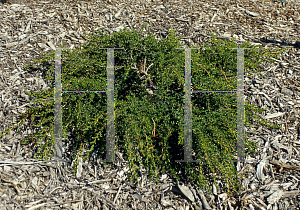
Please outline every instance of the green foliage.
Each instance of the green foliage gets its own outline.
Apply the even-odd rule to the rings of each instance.
[[[80,49],[62,51],[62,76],[63,90],[106,90],[107,71],[105,67],[107,60],[106,50],[98,48],[122,48],[126,50],[115,50],[115,113],[116,149],[124,152],[132,173],[131,180],[136,179],[141,166],[146,167],[150,180],[155,174],[156,182],[162,173],[166,173],[178,179],[188,179],[207,189],[208,180],[215,182],[215,175],[220,175],[227,184],[229,193],[239,189],[238,177],[232,160],[235,153],[236,131],[237,102],[235,94],[216,93],[210,94],[193,94],[192,102],[193,106],[193,130],[192,141],[197,160],[201,160],[201,163],[176,163],[175,160],[183,159],[184,155],[184,52],[175,48],[182,47],[173,29],[167,38],[159,41],[154,36],[150,34],[143,38],[141,34],[134,31],[123,30],[110,36],[100,32],[96,35],[87,35],[89,42]],[[62,97],[62,106],[63,138],[70,131],[72,142],[72,156],[75,170],[78,157],[82,156],[87,161],[96,150],[99,158],[105,159],[106,143],[106,94],[100,93],[64,93]],[[238,47],[233,41],[227,41],[217,40],[215,34],[209,43],[199,50],[192,50],[193,70],[192,74],[194,89],[199,90],[232,90],[237,88],[236,59],[236,50],[228,49]],[[53,132],[54,100],[49,100],[54,94],[54,60],[55,52],[51,53],[30,64],[27,69],[41,68],[46,69],[48,82],[50,86],[49,90],[36,93],[26,93],[35,98],[32,102],[37,106],[28,110],[11,129],[17,127],[27,119],[40,131],[23,140],[23,144],[31,146],[35,151],[35,157],[39,159],[51,158],[54,153],[54,136]],[[245,51],[245,72],[249,75],[256,70],[261,62],[280,55],[283,50],[271,51],[246,43],[241,44],[240,48],[254,48]],[[274,128],[278,127],[258,117],[255,113],[264,111],[246,103],[245,107],[246,115],[245,125],[249,126],[255,123],[260,123]],[[256,152],[257,144],[245,138],[246,156]],[[150,80],[158,87],[154,95],[150,95],[142,84],[148,84]],[[148,74],[143,74],[142,70],[148,68]],[[181,170],[183,175],[178,175]]]

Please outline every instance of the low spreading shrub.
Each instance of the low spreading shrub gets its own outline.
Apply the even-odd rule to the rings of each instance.
[[[158,41],[153,35],[149,34],[145,37],[133,30],[122,30],[109,36],[100,32],[95,35],[86,35],[88,42],[79,49],[62,51],[62,78],[63,90],[105,90],[107,85],[106,50],[98,48],[124,48],[124,50],[115,50],[115,112],[116,150],[123,151],[125,155],[125,159],[129,161],[131,180],[136,179],[142,165],[147,170],[150,180],[155,174],[156,182],[162,173],[167,173],[177,179],[188,179],[209,190],[207,186],[208,181],[215,181],[217,174],[227,183],[228,192],[237,191],[240,186],[235,166],[231,160],[235,154],[237,108],[236,94],[214,93],[201,94],[195,93],[192,98],[192,111],[193,127],[192,144],[195,155],[194,159],[202,161],[198,163],[178,163],[174,161],[184,159],[184,77],[185,55],[183,50],[175,49],[183,47],[173,29],[167,38]],[[62,93],[62,109],[63,137],[69,136],[72,142],[70,147],[74,168],[79,157],[89,160],[94,157],[105,159],[106,149],[106,94],[100,93]],[[29,64],[26,69],[43,69],[50,89],[46,91],[25,92],[32,97],[31,101],[35,106],[30,108],[18,119],[18,123],[7,130],[2,136],[12,129],[16,129],[27,120],[31,126],[35,127],[37,131],[23,139],[22,144],[33,149],[35,157],[39,159],[45,159],[52,158],[54,151],[54,135],[53,130],[54,108],[54,73],[55,53],[54,51]],[[236,48],[237,44],[233,40],[229,41],[217,40],[213,33],[210,42],[196,50],[192,50],[192,82],[194,90],[233,90],[237,88],[237,51],[229,48]],[[283,50],[271,50],[265,49],[261,46],[252,46],[249,42],[245,42],[239,47],[252,49],[245,50],[245,74],[250,75],[258,70],[259,64],[264,61],[273,62],[268,58],[278,56]],[[279,127],[259,117],[256,112],[266,111],[250,105],[246,100],[245,109],[245,125],[249,126],[255,123],[259,123],[275,128]],[[245,136],[245,156],[256,153],[257,145]],[[150,89],[154,94],[148,93]]]

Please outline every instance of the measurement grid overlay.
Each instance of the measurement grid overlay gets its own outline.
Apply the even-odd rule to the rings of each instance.
[[[226,90],[221,90],[207,91],[203,90],[199,91],[192,91],[191,86],[191,50],[196,48],[184,48],[176,48],[179,49],[185,49],[185,84],[184,88],[185,94],[184,125],[184,160],[176,160],[176,162],[200,162],[200,160],[192,160],[192,114],[191,93],[237,93],[237,148],[238,160],[232,160],[235,162],[244,162],[245,158],[244,149],[245,151],[244,140],[244,117],[245,113],[244,106],[245,102],[244,99],[244,49],[252,49],[250,48],[230,48],[233,49],[237,49],[237,90],[230,91]],[[107,94],[107,115],[106,156],[106,160],[100,162],[114,162],[115,135],[114,116],[114,82],[115,78],[114,71],[114,49],[125,49],[123,48],[99,48],[102,49],[107,49],[107,91],[63,91],[61,81],[61,48],[57,48],[55,54],[55,86],[54,90],[55,96],[54,119],[55,157],[61,159],[63,154],[62,147],[62,122],[61,93],[91,93],[95,92]]]

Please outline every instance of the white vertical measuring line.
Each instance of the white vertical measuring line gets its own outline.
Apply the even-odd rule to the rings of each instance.
[[[237,143],[236,148],[237,146],[238,161],[243,163],[245,160],[245,155],[244,132],[244,126],[245,108],[244,87],[244,49],[252,49],[250,48],[242,48],[238,47],[237,50]]]
[[[114,72],[114,49],[112,48],[107,48],[107,92],[106,90],[107,96],[107,121],[106,142],[106,160],[109,162],[113,162],[114,160],[115,137],[114,114],[114,81],[115,77]]]
[[[244,130],[245,110],[245,106],[244,85],[244,49],[253,49],[251,48],[240,48],[240,46],[237,47],[239,48],[229,48],[232,49],[237,49],[237,145],[236,143],[238,157],[237,162],[238,171],[240,167],[240,163],[245,161],[245,155]]]
[[[99,48],[102,49],[107,49],[107,92],[106,90],[107,96],[107,116],[106,147],[106,160],[103,161],[110,162],[114,162],[114,158],[115,156],[114,152],[115,146],[115,136],[114,115],[114,84],[115,80],[114,69],[114,50],[117,49],[123,49],[124,51],[124,48]]]
[[[185,98],[184,119],[184,160],[176,160],[176,162],[200,162],[200,160],[192,160],[192,112],[191,93],[192,95],[191,88],[191,50],[196,48],[188,48],[186,45],[186,48],[175,48],[178,49],[185,49],[185,83],[184,88],[185,94]]]
[[[62,89],[61,84],[61,48],[56,48],[55,55],[55,88],[54,86],[55,98],[54,117],[54,129],[55,149],[55,156],[60,159],[62,158],[62,117],[61,98]]]
[[[184,88],[185,92],[185,100],[184,119],[184,160],[191,162],[192,160],[192,116],[191,91],[191,48],[186,48],[185,51],[185,84]]]
[[[114,49],[112,48],[108,48],[107,51],[107,102],[107,125],[106,146],[106,158],[108,162],[113,162],[114,160],[115,137],[114,114],[114,81],[115,77],[114,72]]]

